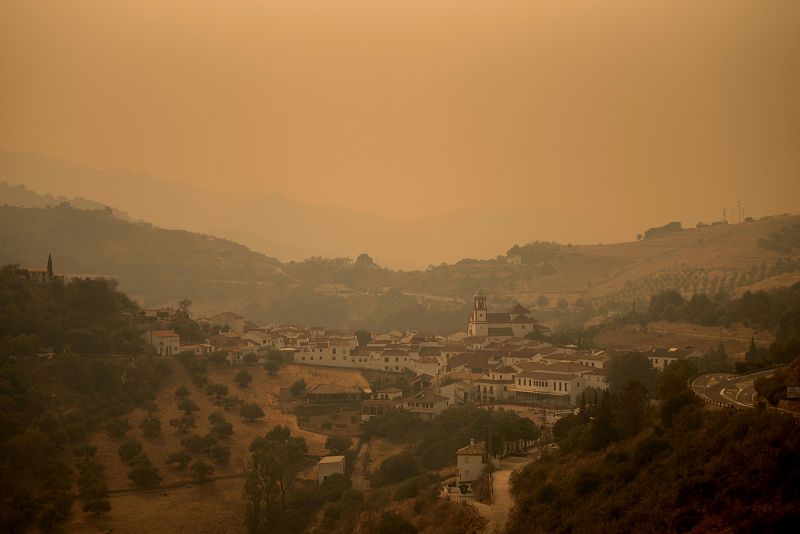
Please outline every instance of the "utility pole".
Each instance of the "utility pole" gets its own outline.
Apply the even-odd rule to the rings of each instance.
[[[739,223],[743,222],[742,221],[742,208],[741,201],[738,201],[738,207]]]

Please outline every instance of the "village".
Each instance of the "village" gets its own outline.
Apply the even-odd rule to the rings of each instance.
[[[578,349],[575,345],[556,346],[536,338],[535,332],[547,331],[531,315],[530,311],[519,303],[506,311],[488,311],[486,298],[479,289],[473,297],[473,308],[464,331],[444,336],[412,331],[377,333],[355,330],[329,330],[322,326],[286,325],[257,325],[234,311],[196,318],[196,322],[208,334],[204,343],[183,343],[176,331],[159,328],[174,319],[175,309],[146,309],[142,315],[151,327],[141,338],[162,358],[189,352],[200,358],[223,357],[229,365],[244,363],[262,364],[277,353],[282,361],[311,367],[359,370],[365,373],[397,376],[396,384],[373,388],[333,383],[309,383],[303,393],[303,403],[309,407],[354,406],[362,423],[397,409],[408,411],[420,420],[429,421],[451,407],[470,405],[490,411],[508,411],[531,421],[546,432],[562,417],[576,413],[580,406],[609,389],[605,366],[615,351]],[[456,453],[458,494],[470,492],[469,484],[480,478],[490,460],[485,442],[469,442]],[[662,370],[675,360],[702,357],[702,352],[689,348],[630,347],[646,353],[653,368]],[[320,482],[331,473],[345,473],[344,456],[332,455],[319,459],[317,470]],[[512,449],[524,450],[533,443],[521,442]]]

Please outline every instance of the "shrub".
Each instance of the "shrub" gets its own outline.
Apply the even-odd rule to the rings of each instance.
[[[109,434],[115,437],[122,437],[131,427],[129,422],[127,418],[116,418],[109,420],[106,424],[106,429]]]
[[[141,422],[140,428],[145,436],[150,438],[158,436],[161,434],[161,425],[160,420],[151,416],[149,416]]]
[[[290,387],[290,391],[293,396],[298,397],[305,391],[307,386],[303,378],[299,380],[294,382]]]
[[[377,488],[384,485],[393,484],[414,476],[419,473],[420,467],[416,457],[410,453],[406,452],[388,458],[383,461],[377,472],[371,481],[372,486]]]
[[[217,444],[211,447],[209,453],[212,460],[219,465],[227,464],[230,458],[231,453],[229,448],[223,445]]]
[[[194,480],[201,483],[206,482],[210,476],[212,476],[214,472],[214,468],[213,466],[202,461],[198,461],[191,465],[191,470],[194,476]]]
[[[187,467],[192,458],[190,454],[186,451],[178,451],[169,455],[166,462],[168,465],[173,464],[177,464],[178,468],[182,470]]]
[[[244,387],[248,385],[252,381],[253,377],[248,371],[243,369],[241,370],[235,375],[234,380],[239,386]]]
[[[193,412],[198,410],[200,408],[192,400],[188,398],[184,398],[178,402],[177,408],[182,411],[189,416]]]
[[[242,406],[240,410],[240,414],[245,420],[250,421],[264,417],[265,414],[259,405],[254,403],[250,403]]]
[[[141,453],[142,449],[141,443],[134,439],[130,439],[123,443],[118,449],[118,454],[124,462],[129,463],[138,455]]]

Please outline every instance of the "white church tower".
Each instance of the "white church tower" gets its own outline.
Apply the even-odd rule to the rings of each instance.
[[[488,336],[488,324],[486,298],[479,288],[474,295],[473,300],[473,309],[470,317],[468,331],[468,336]]]

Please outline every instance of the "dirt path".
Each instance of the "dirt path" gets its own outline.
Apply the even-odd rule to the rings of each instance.
[[[541,452],[537,449],[524,457],[510,457],[501,461],[499,467],[492,475],[492,505],[475,503],[475,508],[488,521],[486,529],[487,534],[503,533],[514,502],[511,492],[510,478],[513,472],[538,459]]]

